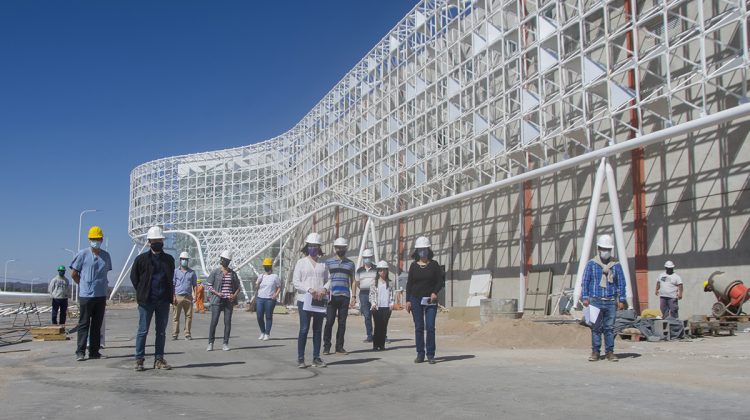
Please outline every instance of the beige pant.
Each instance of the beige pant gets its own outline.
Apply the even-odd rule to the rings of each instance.
[[[176,298],[176,305],[173,306],[173,323],[172,336],[176,338],[179,334],[180,315],[184,311],[185,313],[185,328],[184,337],[191,337],[191,330],[193,307],[191,296],[178,296]]]

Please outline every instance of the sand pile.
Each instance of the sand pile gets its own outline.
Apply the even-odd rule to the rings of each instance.
[[[472,323],[448,319],[438,323],[438,332],[442,334],[457,336],[467,344],[474,343],[483,343],[493,347],[504,348],[578,348],[590,345],[590,329],[576,324],[565,324],[559,325],[535,322],[522,319],[515,320],[509,319],[498,319],[481,326],[476,323]]]

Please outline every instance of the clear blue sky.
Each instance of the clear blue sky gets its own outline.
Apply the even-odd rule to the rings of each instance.
[[[70,265],[71,255],[62,248],[75,248],[79,212],[93,207],[100,212],[85,215],[83,232],[94,223],[104,228],[116,273],[120,270],[132,244],[127,233],[129,173],[138,164],[165,156],[234,147],[258,142],[288,130],[308,112],[417,2],[406,0],[267,1],[101,0],[7,0],[0,2],[0,209],[0,277],[7,259],[19,259],[8,266],[8,280],[51,279],[58,264]]]

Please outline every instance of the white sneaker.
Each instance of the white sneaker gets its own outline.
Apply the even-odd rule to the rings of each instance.
[[[265,334],[261,334],[258,338],[258,340],[264,340],[265,336]]]
[[[270,335],[267,334],[266,333],[262,339],[264,341],[268,341],[270,339]]]
[[[213,343],[209,343],[207,347],[206,351],[211,352],[209,351],[213,351]]]
[[[225,351],[229,351],[230,349],[230,347],[226,343],[222,345],[222,350]]]

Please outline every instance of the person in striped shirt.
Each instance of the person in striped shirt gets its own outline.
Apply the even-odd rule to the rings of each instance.
[[[224,317],[224,330],[222,351],[230,351],[229,340],[231,329],[231,325],[233,308],[236,303],[237,296],[241,289],[239,278],[236,272],[229,267],[232,257],[231,251],[225,250],[220,254],[220,267],[213,270],[206,282],[206,291],[209,295],[211,315],[207,351],[213,351],[215,336],[215,331],[221,314],[223,313]]]
[[[345,238],[339,237],[334,242],[334,248],[336,255],[325,262],[329,274],[329,278],[325,288],[330,291],[331,296],[328,304],[323,338],[325,355],[331,354],[331,343],[333,325],[338,316],[335,352],[339,354],[348,354],[344,347],[344,340],[348,310],[353,304],[351,290],[356,268],[355,263],[346,257],[348,243]]]
[[[626,286],[623,271],[619,262],[612,257],[613,242],[610,235],[602,235],[597,239],[598,255],[587,263],[582,278],[582,302],[585,307],[593,306],[599,309],[599,314],[592,328],[592,353],[588,361],[596,361],[600,360],[601,340],[601,335],[604,334],[605,344],[605,356],[607,360],[614,362],[619,361],[614,353],[614,328],[616,309],[624,309],[626,300]]]

